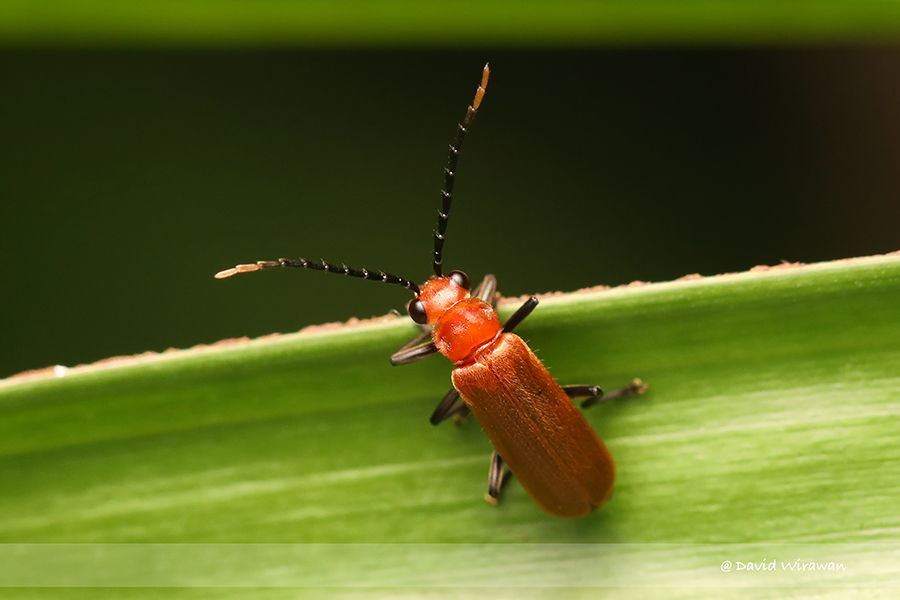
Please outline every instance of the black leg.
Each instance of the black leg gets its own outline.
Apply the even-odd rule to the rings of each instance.
[[[501,456],[494,450],[491,458],[489,474],[489,487],[485,499],[490,503],[495,505],[499,503],[501,491],[512,475],[511,471],[504,469],[504,462]]]
[[[531,297],[514,313],[508,318],[503,327],[503,333],[509,333],[529,315],[539,303],[538,299],[535,297]]]
[[[419,334],[400,348],[395,354],[398,354],[412,347],[421,343],[432,336],[432,332],[431,327],[427,325],[421,325],[417,324],[417,326],[420,330]]]
[[[603,397],[603,391],[599,386],[589,385],[571,385],[569,386],[563,386],[563,390],[568,396],[568,397],[573,399],[580,398],[586,398]]]
[[[470,295],[494,306],[496,305],[496,297],[497,281],[495,275],[488,274],[480,284],[475,289]]]
[[[428,334],[418,336],[396,353],[392,355],[390,361],[393,366],[405,365],[428,357],[437,353],[437,348],[433,341],[424,342],[418,345],[410,345],[425,338]]]
[[[459,393],[455,388],[451,388],[436,408],[430,419],[431,424],[436,426],[446,419],[452,416],[456,417],[458,421],[464,419],[470,412],[464,400],[461,399]]]
[[[581,385],[565,386],[563,388],[564,392],[571,398],[586,398],[580,406],[585,409],[600,403],[630,396],[643,394],[649,387],[647,384],[636,378],[627,386],[604,394],[598,386]]]
[[[416,361],[431,355],[431,353],[427,353],[420,356],[419,353],[423,352],[420,348],[413,352],[407,352],[417,345],[422,345],[424,341],[431,337],[431,328],[426,325],[418,325],[420,332],[417,336],[404,345],[396,352],[392,355],[391,360],[392,365],[396,366]]]

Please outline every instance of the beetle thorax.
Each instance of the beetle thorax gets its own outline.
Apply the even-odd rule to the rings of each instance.
[[[477,298],[470,297],[468,290],[456,284],[447,277],[434,277],[424,284],[418,297],[425,307],[428,323],[433,326],[433,339],[439,351],[454,363],[461,364],[466,362],[478,347],[493,340],[501,330],[497,314],[491,305]]]

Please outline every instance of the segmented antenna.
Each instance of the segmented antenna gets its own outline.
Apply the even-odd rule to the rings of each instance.
[[[466,133],[481,103],[489,78],[489,64],[486,64],[483,69],[482,80],[477,90],[472,104],[468,107],[466,115],[462,123],[458,125],[457,134],[454,143],[450,145],[448,165],[444,170],[444,187],[441,193],[442,197],[442,207],[438,215],[438,224],[437,229],[434,233],[434,260],[433,265],[435,276],[442,277],[442,252],[452,200],[452,194],[458,157]]]
[[[370,271],[366,269],[357,270],[345,265],[338,266],[322,260],[317,262],[304,259],[294,260],[281,258],[276,261],[259,261],[255,263],[243,264],[216,273],[215,278],[222,279],[241,273],[245,273],[268,269],[285,267],[302,268],[340,274],[375,281],[380,281],[384,283],[400,285],[412,291],[417,295],[421,292],[419,287],[411,281],[380,271]]]

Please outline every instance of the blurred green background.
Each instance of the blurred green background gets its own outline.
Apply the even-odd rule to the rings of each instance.
[[[316,273],[272,272],[216,282],[213,273],[239,262],[301,256],[384,270],[419,281],[429,276],[431,240],[448,144],[474,93],[484,61],[491,61],[492,83],[461,158],[444,264],[476,278],[495,272],[505,296],[674,278],[690,273],[715,274],[785,261],[811,262],[899,250],[900,49],[892,44],[898,30],[884,3],[855,9],[856,21],[821,5],[820,21],[757,14],[752,18],[673,20],[644,3],[626,19],[593,20],[533,2],[522,21],[503,22],[504,7],[438,12],[419,24],[396,2],[396,19],[340,12],[341,2],[316,19],[252,18],[253,10],[232,2],[212,20],[166,4],[129,3],[140,15],[110,11],[96,3],[65,3],[55,12],[39,3],[6,5],[0,15],[0,83],[0,311],[4,344],[0,352],[0,377],[53,364],[74,365],[112,356],[299,329],[305,325],[402,311],[410,296],[402,290]],[[641,28],[640,12],[663,16]]]

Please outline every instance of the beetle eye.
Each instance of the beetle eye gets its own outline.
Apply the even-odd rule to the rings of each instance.
[[[471,289],[470,288],[470,281],[468,277],[464,272],[460,271],[451,271],[448,276],[451,280],[459,286],[467,290]]]
[[[415,322],[423,325],[427,323],[427,318],[424,305],[419,299],[414,299],[409,302],[407,309],[410,316]]]

